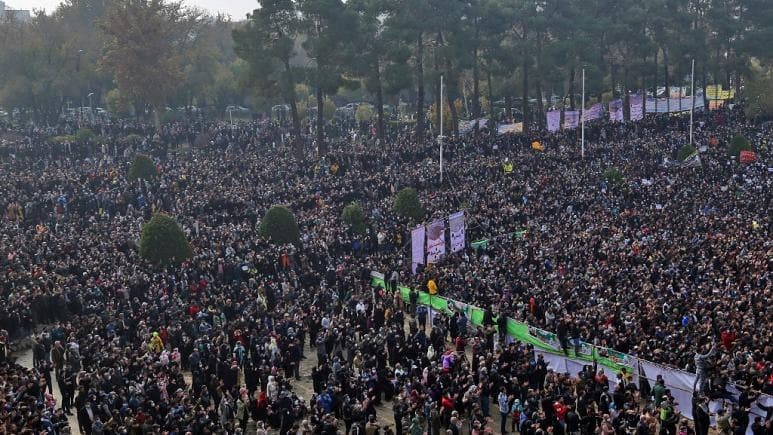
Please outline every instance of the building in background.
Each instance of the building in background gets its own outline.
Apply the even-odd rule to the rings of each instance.
[[[13,20],[22,21],[26,22],[31,20],[31,14],[29,10],[22,10],[8,9],[6,4],[4,1],[0,0],[0,20]]]

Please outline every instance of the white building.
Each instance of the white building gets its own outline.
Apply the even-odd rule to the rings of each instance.
[[[4,1],[0,0],[0,20],[11,19],[19,21],[27,21],[31,20],[31,15],[29,10],[22,10],[8,9]]]

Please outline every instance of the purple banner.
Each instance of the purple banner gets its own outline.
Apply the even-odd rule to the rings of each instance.
[[[617,122],[624,122],[623,107],[623,102],[620,98],[609,102],[609,113],[610,121]]]
[[[638,94],[629,96],[630,121],[637,121],[643,119],[644,112],[643,101],[643,94]]]
[[[603,106],[601,102],[594,104],[583,112],[584,121],[587,122],[602,118],[603,114]]]
[[[579,125],[579,111],[564,111],[564,129],[576,129]]]
[[[552,111],[547,111],[547,130],[550,132],[555,132],[559,130],[560,126],[560,111],[556,110]]]

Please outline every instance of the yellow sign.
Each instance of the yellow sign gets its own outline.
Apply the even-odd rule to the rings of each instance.
[[[734,89],[723,90],[722,85],[707,85],[706,88],[706,96],[708,100],[725,100],[734,98]]]
[[[513,164],[510,162],[506,162],[508,163],[503,164],[503,170],[505,174],[508,174],[513,172]]]
[[[537,151],[544,152],[544,146],[538,141],[533,141],[531,144],[531,148]]]

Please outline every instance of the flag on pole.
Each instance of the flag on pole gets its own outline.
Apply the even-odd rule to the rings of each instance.
[[[601,103],[594,104],[583,112],[583,117],[585,122],[587,122],[602,118],[603,114],[603,104]]]

